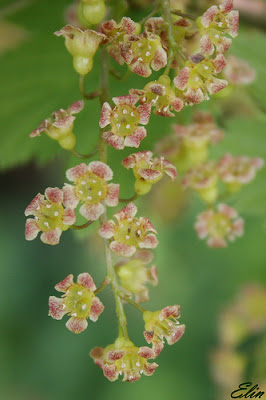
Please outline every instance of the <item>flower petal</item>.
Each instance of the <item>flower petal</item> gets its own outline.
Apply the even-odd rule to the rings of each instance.
[[[110,245],[110,249],[117,254],[124,257],[131,257],[136,251],[136,247],[134,246],[130,246],[116,241],[112,241]]]
[[[65,293],[73,284],[73,274],[70,274],[63,280],[56,285],[55,284],[55,288],[58,292],[62,292]]]
[[[119,373],[115,365],[115,364],[110,365],[105,363],[103,367],[103,372],[105,377],[110,381],[114,381],[118,379]]]
[[[76,197],[75,190],[74,186],[73,186],[69,184],[65,184],[63,188],[64,199],[63,202],[65,206],[65,207],[75,209],[77,206],[79,202],[79,199]]]
[[[144,346],[139,348],[138,355],[146,359],[151,359],[155,357],[155,355],[152,349],[146,346]]]
[[[144,77],[148,77],[151,75],[152,71],[148,64],[144,63],[145,62],[138,60],[140,59],[137,59],[131,63],[130,66],[131,70],[138,75]],[[127,60],[126,62],[128,63]]]
[[[222,248],[227,247],[227,245],[226,241],[222,238],[218,238],[210,237],[207,241],[207,245],[212,248]]]
[[[69,181],[73,181],[74,182],[79,178],[88,172],[88,168],[86,164],[84,163],[82,163],[74,167],[67,170],[66,172],[66,176]]]
[[[239,28],[239,12],[236,10],[232,10],[227,17],[229,28],[228,32],[233,38],[237,37]]]
[[[218,211],[229,218],[236,218],[237,216],[237,211],[231,207],[230,207],[226,204],[222,204],[222,203],[218,205]]]
[[[76,101],[69,106],[67,111],[68,111],[69,114],[76,114],[83,110],[84,106],[84,101],[82,100],[78,100],[80,101]]]
[[[140,105],[137,109],[139,114],[140,120],[140,124],[146,125],[147,124],[148,124],[151,112],[151,104],[147,103],[146,104]]]
[[[143,179],[151,181],[149,180],[155,180],[162,176],[164,174],[160,171],[158,171],[151,169],[145,168],[147,169],[138,169],[138,173]]]
[[[35,215],[36,211],[40,208],[44,201],[44,196],[39,193],[40,194],[37,194],[35,198],[34,198],[26,209],[25,212],[25,216],[34,215]]]
[[[111,120],[112,109],[108,102],[105,102],[102,107],[99,123],[100,127],[103,128],[110,124]]]
[[[118,184],[108,184],[107,187],[107,196],[105,200],[106,204],[111,207],[114,207],[118,205],[119,199],[119,191],[120,185]]]
[[[114,349],[116,350],[113,350],[109,352],[108,352],[106,356],[107,360],[112,361],[116,361],[120,359],[125,355],[125,351],[118,349]]]
[[[175,305],[173,306],[168,306],[162,309],[160,314],[159,316],[159,320],[162,321],[167,318],[171,317],[178,318],[180,317],[180,307],[179,305]]]
[[[122,209],[117,213],[114,216],[119,222],[125,219],[132,218],[137,214],[137,208],[134,203],[130,202],[129,204]]]
[[[180,71],[178,75],[174,79],[174,84],[178,89],[183,90],[186,88],[188,80],[190,73],[190,68],[188,67],[186,67],[181,70]]]
[[[167,54],[165,50],[161,47],[158,47],[154,57],[151,63],[151,66],[153,70],[157,71],[166,66],[167,62]]]
[[[180,340],[183,335],[185,331],[185,325],[178,325],[174,327],[171,333],[172,334],[167,337],[166,336],[167,342],[170,345],[176,344],[175,343]]]
[[[28,219],[26,220],[25,229],[25,236],[26,240],[30,241],[35,239],[40,231],[40,230],[37,225],[36,220],[32,219]]]
[[[78,334],[82,332],[88,327],[88,323],[86,319],[76,318],[77,317],[72,317],[67,321],[66,326],[70,331],[76,334]]]
[[[65,308],[63,299],[55,297],[56,296],[50,296],[49,299],[49,311],[48,316],[50,316],[54,319],[59,320],[61,320],[63,317],[67,312],[68,311],[63,309]]]
[[[158,240],[154,234],[150,234],[146,236],[142,242],[139,242],[139,247],[142,248],[156,248],[158,244]]]
[[[96,221],[104,212],[105,211],[105,207],[100,203],[96,204],[84,204],[80,207],[79,212],[82,216],[88,220]]]
[[[88,273],[82,273],[78,275],[77,280],[78,283],[86,288],[92,292],[94,292],[96,290],[96,286],[90,274]]]
[[[116,135],[115,135],[110,131],[103,133],[103,137],[104,139],[109,145],[118,150],[120,150],[124,149],[125,145],[124,142],[124,138],[120,136]]]
[[[143,227],[146,231],[150,231],[154,233],[157,233],[157,231],[153,225],[148,219],[144,217],[140,217],[139,220],[139,221]]]
[[[114,236],[115,232],[115,226],[116,226],[114,221],[112,220],[110,220],[108,221],[102,225],[100,229],[98,230],[98,234],[102,237],[108,239],[112,238]]]
[[[73,208],[66,208],[64,211],[63,224],[65,225],[69,225],[69,226],[73,225],[76,221],[76,217],[75,212]]]
[[[104,310],[104,306],[98,297],[94,297],[91,308],[89,318],[94,322],[96,322],[98,319],[100,315],[103,311]]]
[[[208,28],[211,23],[212,22],[219,11],[217,6],[211,6],[203,15],[201,19],[201,24],[206,28]]]
[[[144,375],[149,376],[153,375],[154,372],[159,365],[156,363],[146,363],[144,366]]]
[[[93,161],[88,165],[88,169],[93,173],[105,180],[107,181],[112,180],[113,176],[113,172],[109,166],[102,162],[98,161]]]
[[[206,34],[207,35],[203,35],[200,40],[200,49],[203,54],[208,55],[212,55],[214,51],[214,46],[211,41],[208,35]]]
[[[172,101],[171,105],[175,111],[179,112],[183,109],[184,105],[183,100],[177,97]]]
[[[146,130],[144,127],[137,127],[133,134],[130,135],[126,137],[124,142],[125,146],[138,148],[141,142],[146,136],[147,135]]]
[[[144,264],[148,264],[153,260],[153,256],[154,257],[152,252],[148,250],[139,250],[135,253],[134,258],[134,259],[138,259],[142,261]]]
[[[56,228],[52,230],[47,232],[43,232],[40,237],[41,241],[46,244],[53,245],[57,245],[59,242],[62,231],[60,228]]]
[[[128,95],[126,95],[112,98],[112,99],[116,106],[120,105],[127,105],[134,106],[137,102],[139,98],[139,96],[130,94]]]

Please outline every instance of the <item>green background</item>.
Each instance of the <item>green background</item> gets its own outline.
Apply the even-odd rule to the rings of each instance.
[[[221,310],[231,303],[239,289],[250,282],[265,283],[265,237],[266,227],[265,192],[265,167],[253,183],[230,201],[246,220],[246,234],[227,248],[219,250],[209,249],[197,238],[193,228],[195,217],[203,208],[199,201],[193,198],[184,212],[167,225],[152,207],[152,199],[137,202],[140,212],[152,220],[159,232],[159,245],[155,252],[155,260],[159,273],[159,287],[150,289],[150,301],[147,307],[155,310],[171,304],[180,304],[182,313],[181,322],[186,324],[187,330],[181,341],[174,346],[166,346],[158,361],[160,366],[152,377],[145,377],[133,384],[111,383],[102,376],[102,371],[94,365],[88,353],[93,346],[106,346],[115,339],[117,331],[112,294],[108,288],[101,296],[106,309],[97,323],[90,323],[86,332],[75,336],[64,327],[64,322],[57,322],[47,317],[49,295],[56,295],[54,285],[70,273],[90,272],[98,285],[105,276],[105,265],[101,249],[90,235],[82,240],[69,231],[63,235],[60,245],[53,247],[45,245],[38,239],[29,243],[24,240],[24,210],[36,193],[43,192],[47,186],[63,186],[65,169],[77,163],[75,159],[64,154],[57,144],[44,135],[32,141],[27,135],[46,117],[56,109],[67,106],[80,98],[77,86],[77,77],[72,68],[70,56],[64,48],[63,40],[54,36],[53,32],[65,24],[63,11],[70,2],[63,0],[38,0],[15,12],[1,13],[12,1],[0,1],[0,27],[3,21],[14,24],[27,32],[25,40],[7,52],[0,52],[1,75],[0,80],[0,148],[1,186],[0,207],[1,213],[0,236],[1,278],[0,301],[0,351],[3,361],[0,398],[4,400],[52,400],[125,398],[131,400],[138,398],[160,399],[164,396],[171,400],[212,400],[216,398],[216,389],[211,377],[209,361],[210,354],[217,346],[217,319]],[[257,80],[248,89],[248,113],[240,111],[244,93],[238,92],[234,100],[237,112],[227,114],[221,110],[221,101],[213,99],[210,106],[226,134],[225,140],[214,149],[213,155],[219,156],[228,150],[234,154],[266,157],[265,134],[265,99],[263,48],[265,41],[261,32],[250,26],[242,26],[233,48],[234,54],[247,59],[257,72]],[[86,109],[78,116],[75,127],[80,152],[90,152],[97,142],[99,108],[98,101],[86,103]],[[120,181],[122,197],[132,196],[133,175],[121,167],[121,160],[133,150],[127,149],[121,153],[109,148],[109,159],[115,175],[114,182]],[[142,143],[140,150],[151,149],[157,140],[170,132],[173,120],[152,115],[147,137]],[[127,306],[130,335],[139,347],[144,345],[142,320],[138,312]],[[125,95],[130,87],[140,88],[147,82],[139,77],[131,77],[128,82],[120,84],[111,78],[112,95]],[[94,69],[86,81],[90,91],[97,89],[98,61],[96,56]],[[183,117],[185,121],[189,120],[192,109],[185,109]],[[135,10],[130,15],[139,20],[143,15]],[[96,228],[92,225],[87,231],[92,235]]]

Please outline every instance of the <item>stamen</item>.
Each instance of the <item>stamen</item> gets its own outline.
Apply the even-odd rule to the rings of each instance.
[[[47,204],[46,207],[47,208],[49,209],[51,206],[51,204]]]
[[[78,295],[81,296],[82,295],[82,291],[78,291]]]
[[[127,114],[127,110],[125,108],[123,111],[123,114]]]
[[[130,125],[128,123],[126,126],[127,129],[130,129]]]
[[[102,195],[102,191],[99,191],[98,194],[98,196],[101,196]]]
[[[56,211],[55,213],[54,211],[54,216],[58,216],[59,214],[60,213]]]
[[[86,304],[83,304],[82,307],[83,310],[85,310],[87,306]]]
[[[44,222],[44,225],[47,227],[49,227],[49,223],[48,222]]]

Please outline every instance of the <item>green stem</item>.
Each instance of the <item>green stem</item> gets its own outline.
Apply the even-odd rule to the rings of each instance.
[[[141,306],[137,303],[132,300],[128,297],[127,297],[122,294],[120,294],[120,298],[127,302],[133,306],[141,312],[143,313],[147,310]]]
[[[111,251],[109,245],[109,241],[106,239],[104,239],[105,254],[106,258],[107,272],[107,277],[111,285],[115,299],[116,305],[116,313],[118,318],[119,326],[119,335],[121,335],[128,339],[127,324],[126,316],[124,310],[122,302],[119,296],[120,290],[115,270],[113,266]],[[104,102],[109,101],[109,69],[108,54],[105,49],[101,49],[100,66],[101,70],[100,79],[100,83],[101,93],[100,100],[102,106]],[[99,160],[107,164],[107,145],[103,137],[104,130],[102,128],[100,132],[99,145]],[[107,215],[106,211],[101,215],[100,220],[100,225],[104,224],[107,220]]]
[[[81,154],[74,149],[71,150],[71,153],[76,157],[80,159],[86,159],[90,158],[95,155],[98,151],[98,146],[96,146],[95,150],[92,151],[92,152],[85,155]]]
[[[110,280],[108,276],[106,276],[106,277],[99,287],[94,291],[95,296],[96,295],[101,292],[104,288],[110,284]]]
[[[79,86],[80,92],[83,98],[87,100],[91,100],[96,98],[100,96],[101,94],[100,90],[89,93],[85,93],[85,75],[79,75]]]
[[[132,73],[133,72],[129,69],[127,69],[127,71],[121,76],[118,71],[114,70],[115,69],[110,69],[110,71],[111,75],[121,82],[123,82],[127,80],[130,76]]]
[[[139,197],[137,193],[135,193],[132,197],[127,199],[119,198],[119,202],[127,203],[135,200]]]
[[[197,17],[190,14],[183,13],[177,10],[173,9],[171,9],[171,12],[172,14],[180,16],[184,18],[190,19],[194,21],[196,21]]]
[[[83,224],[78,226],[79,225],[71,225],[70,228],[74,230],[80,230],[84,229],[93,223],[95,221],[89,221]]]
[[[152,17],[157,13],[159,6],[159,0],[157,0],[155,1],[154,10],[139,22],[141,25],[145,24],[145,23],[148,19]]]

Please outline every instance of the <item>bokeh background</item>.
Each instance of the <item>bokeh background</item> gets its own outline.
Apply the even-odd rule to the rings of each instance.
[[[219,399],[219,384],[234,374],[234,359],[218,367],[213,364],[213,353],[221,347],[221,313],[233,304],[241,289],[251,284],[263,289],[265,283],[266,193],[264,168],[253,183],[232,199],[231,203],[246,220],[246,234],[226,249],[210,249],[197,239],[193,226],[196,214],[204,208],[198,199],[177,195],[175,202],[164,201],[163,191],[159,192],[158,210],[152,197],[136,203],[140,209],[158,227],[160,244],[154,254],[159,273],[159,287],[151,289],[149,307],[154,310],[170,304],[181,304],[182,321],[187,327],[186,334],[176,346],[166,346],[158,361],[160,367],[151,378],[144,377],[134,384],[108,382],[89,356],[90,349],[95,346],[105,346],[115,339],[117,331],[112,294],[108,289],[100,296],[106,308],[97,324],[90,323],[89,329],[77,337],[67,330],[63,323],[47,317],[49,295],[56,295],[53,286],[68,274],[89,271],[98,285],[105,276],[105,267],[100,240],[94,238],[95,226],[88,227],[88,235],[81,237],[69,231],[63,235],[60,245],[53,247],[45,245],[38,239],[29,243],[24,240],[24,210],[34,196],[49,186],[63,186],[65,169],[78,163],[75,159],[62,151],[57,144],[44,135],[36,140],[29,139],[28,134],[46,117],[56,109],[67,106],[80,98],[76,75],[62,40],[52,34],[66,23],[64,12],[70,0],[0,0],[0,164],[1,210],[0,239],[1,277],[0,302],[0,352],[2,360],[0,398],[4,400],[38,400],[103,399],[124,398],[131,400],[139,398],[197,400]],[[229,98],[215,98],[200,108],[210,108],[225,133],[225,139],[213,151],[213,156],[218,157],[227,151],[266,158],[265,77],[265,42],[262,11],[252,14],[244,11],[239,36],[234,42],[231,53],[247,60],[256,71],[256,81],[247,87],[236,89]],[[255,383],[265,382],[265,341],[262,330],[238,350],[247,355],[248,364],[256,364],[257,368],[245,369],[236,382],[229,379],[229,388],[223,399],[229,399],[231,391],[243,381],[250,380]],[[76,120],[79,152],[89,152],[97,142],[99,106],[94,99]],[[110,163],[121,186],[121,196],[132,196],[132,174],[122,169],[120,162],[130,151],[117,152],[109,149]],[[140,149],[151,149],[159,138],[170,133],[173,120],[152,115],[147,136]],[[127,310],[131,338],[140,346],[144,344],[141,315],[128,305]],[[143,88],[143,78],[134,76],[121,85],[111,78],[112,95],[126,94],[129,88]],[[93,91],[97,89],[98,58],[87,82],[88,88]],[[126,14],[139,21],[150,9],[148,3],[146,10],[134,6]],[[187,108],[182,115],[182,121],[190,122],[192,110]],[[194,6],[206,8],[212,2],[196,0]],[[255,3],[265,6],[265,2],[245,1],[253,13]],[[254,312],[266,301],[262,295],[253,308]],[[169,219],[163,211],[172,205],[173,217]]]

